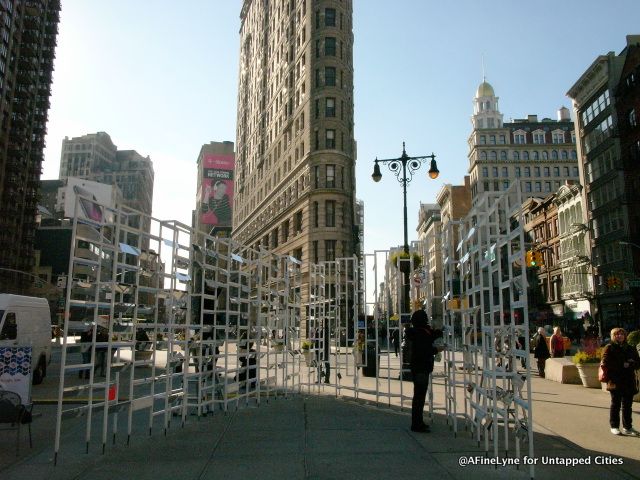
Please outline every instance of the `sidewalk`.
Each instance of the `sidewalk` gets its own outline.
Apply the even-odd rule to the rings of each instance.
[[[432,434],[420,434],[409,431],[409,414],[392,409],[367,405],[348,398],[336,399],[332,387],[322,387],[325,395],[297,394],[242,408],[226,414],[221,412],[200,419],[190,415],[184,429],[175,421],[165,437],[158,428],[151,437],[139,432],[131,438],[131,445],[126,447],[126,433],[119,434],[115,445],[108,444],[104,456],[98,441],[91,444],[90,453],[85,453],[83,420],[65,434],[58,466],[53,466],[53,435],[48,440],[44,432],[54,429],[55,406],[37,406],[35,411],[44,414],[34,422],[34,450],[29,450],[24,433],[20,459],[1,464],[0,475],[4,480],[31,478],[52,480],[73,478],[82,479],[146,478],[231,479],[258,476],[263,479],[400,478],[451,478],[455,479],[508,478],[530,478],[529,466],[460,465],[461,458],[473,462],[483,462],[484,449],[463,430],[455,437],[441,412],[434,413]],[[533,377],[536,478],[546,479],[566,475],[583,480],[607,478],[618,479],[638,478],[640,471],[640,438],[616,437],[609,433],[608,420],[609,395],[605,392],[576,385],[563,385]],[[14,454],[14,435],[2,435],[3,457]],[[544,465],[551,459],[563,461],[589,461],[591,465]],[[634,405],[634,421],[640,427],[640,404]],[[436,405],[441,397],[442,386],[434,387]],[[411,394],[411,385],[405,383],[405,392]]]

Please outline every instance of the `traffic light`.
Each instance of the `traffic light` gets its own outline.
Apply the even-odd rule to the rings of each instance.
[[[543,251],[535,251],[533,254],[534,258],[533,259],[535,263],[536,264],[534,265],[539,267],[544,265]]]
[[[529,250],[527,251],[526,252],[525,259],[525,263],[527,267],[535,266],[533,258],[533,251]]]

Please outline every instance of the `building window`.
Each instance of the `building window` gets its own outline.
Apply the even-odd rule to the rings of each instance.
[[[541,155],[542,160],[548,160],[548,153],[547,151],[543,151]]]
[[[563,166],[564,176],[568,177],[570,174],[570,172],[569,167],[565,166],[564,168]]]
[[[333,200],[327,200],[325,203],[325,227],[335,227],[335,218],[336,202]]]
[[[529,153],[528,151],[524,151],[522,156],[523,160],[529,160]]]
[[[507,180],[505,181],[503,181],[503,190],[508,190],[509,186],[509,181]]]
[[[544,167],[543,169],[543,173],[544,177],[549,177],[550,175],[550,168],[548,167]]]
[[[504,161],[505,160],[507,160],[507,152],[503,150],[503,151],[500,152],[500,159]]]
[[[530,171],[530,167],[525,167],[524,169],[525,177],[530,177],[531,175]]]
[[[489,140],[490,144],[495,145],[496,143],[496,136],[494,135],[490,135]]]
[[[480,141],[479,143],[483,145],[486,144],[486,137],[485,135],[481,135],[480,137]]]
[[[313,202],[313,226],[315,227],[319,227],[319,206],[318,202]]]
[[[492,167],[492,176],[495,178],[499,176],[498,173],[498,167]]]
[[[318,241],[313,241],[312,245],[313,255],[313,261],[314,263],[318,263],[319,261],[319,247],[318,249],[319,244]]]
[[[520,159],[520,153],[516,151],[514,151],[513,154],[513,160],[519,161]]]
[[[335,188],[336,184],[335,177],[335,165],[326,165],[326,187],[329,188]]]
[[[489,155],[489,159],[494,161],[497,160],[497,152],[495,151],[491,151]]]
[[[336,86],[336,68],[334,67],[325,67],[325,86]]]
[[[573,176],[575,177],[579,177],[579,170],[577,166],[574,166],[573,169]]]
[[[325,148],[328,149],[335,149],[335,130],[333,129],[327,129],[326,132],[326,143]]]
[[[521,167],[515,167],[515,175],[516,177],[520,177],[521,175]]]
[[[500,135],[499,138],[499,144],[504,144],[506,143],[506,139],[505,135]]]
[[[325,38],[325,42],[324,55],[327,56],[335,56],[336,54],[336,38],[334,37],[327,37]]]
[[[551,182],[547,181],[544,182],[545,188],[544,192],[551,192]]]
[[[532,190],[532,183],[530,182],[525,182],[525,192],[531,192]]]
[[[509,176],[508,173],[508,167],[504,166],[506,167],[502,167],[502,175],[503,177],[507,177]]]
[[[295,232],[296,234],[302,232],[303,214],[302,210],[301,210],[297,212],[296,213],[294,217],[294,226]]]
[[[312,167],[314,168],[314,188],[319,188],[320,184],[320,167],[316,165],[316,166]]]
[[[526,137],[524,133],[514,133],[514,143],[517,144],[525,144],[526,142]]]
[[[533,143],[536,144],[544,144],[545,142],[545,137],[544,132],[537,131],[533,133]]]
[[[535,182],[534,186],[535,190],[535,192],[541,192],[541,182]]]
[[[628,115],[629,126],[634,127],[638,124],[637,123],[635,109],[631,109]]]
[[[532,155],[532,159],[535,160],[539,160],[539,155],[538,151],[534,151]]]
[[[325,260],[328,261],[335,261],[336,240],[325,240]]]
[[[564,133],[560,131],[558,132],[554,132],[552,136],[552,143],[557,144],[563,144],[564,142]]]
[[[336,25],[336,10],[332,8],[325,8],[325,26],[335,27]]]
[[[534,177],[540,177],[540,167],[536,166],[535,168],[534,166]]]
[[[553,170],[553,176],[555,177],[559,177],[560,175],[560,168],[558,167],[554,167]]]
[[[327,117],[335,117],[335,98],[328,97],[330,98],[326,98],[325,115]]]
[[[482,176],[483,178],[487,178],[488,176],[488,167],[482,167]]]

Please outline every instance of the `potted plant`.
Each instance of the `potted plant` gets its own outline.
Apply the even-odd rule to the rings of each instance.
[[[631,347],[637,348],[640,343],[640,330],[636,330],[628,334],[627,342]],[[640,402],[640,392],[634,396],[633,401]],[[638,382],[640,382],[640,370],[636,370],[636,377]],[[639,352],[640,354],[640,349]]]
[[[397,268],[399,263],[400,270],[403,272],[410,270],[411,265],[409,261],[410,255],[403,251],[395,253],[390,257],[389,261]],[[413,268],[416,269],[421,266],[422,257],[418,254],[414,252],[412,255],[413,263]]]
[[[602,355],[602,348],[593,348],[579,350],[572,358],[573,362],[576,364],[583,386],[590,388],[600,388],[601,386],[598,377],[598,370]]]
[[[314,354],[311,350],[312,343],[309,341],[303,341],[301,345],[301,348],[303,356],[304,356],[306,365],[310,367],[314,366],[315,362],[314,361]]]

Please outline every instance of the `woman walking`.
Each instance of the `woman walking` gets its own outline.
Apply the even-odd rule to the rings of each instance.
[[[611,394],[610,417],[611,434],[622,435],[640,436],[640,433],[632,428],[632,407],[633,397],[638,391],[635,372],[640,366],[640,358],[637,351],[626,342],[627,332],[622,328],[613,328],[611,332],[611,342],[604,348],[601,364],[607,373],[608,380],[607,389]],[[620,431],[620,413],[622,409],[622,427]]]

